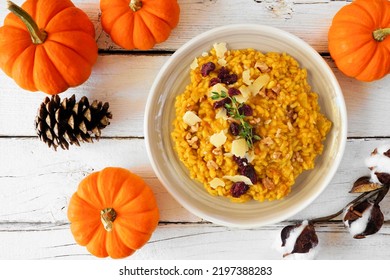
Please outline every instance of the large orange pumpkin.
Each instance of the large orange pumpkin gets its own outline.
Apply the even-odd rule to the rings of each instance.
[[[165,41],[169,36],[172,29],[176,27],[179,21],[180,8],[176,0],[100,0],[101,18],[102,26],[105,32],[109,34],[112,40],[118,45],[126,49],[138,49],[145,50],[150,49],[156,44]]]
[[[330,53],[338,68],[346,75],[362,81],[371,81],[382,78],[390,72],[390,1],[386,0],[357,0],[340,9],[334,17],[328,34],[329,48]]]
[[[77,192],[73,194],[69,203],[68,212],[68,218],[71,223],[71,231],[77,243],[87,248],[90,253],[98,257],[124,258],[132,254],[139,249],[149,240],[159,221],[159,213],[156,201],[153,193],[149,186],[138,176],[125,169],[117,167],[108,167],[98,172],[94,172],[82,180],[78,187]]]
[[[19,86],[30,91],[40,91],[50,94],[57,94],[64,91],[70,87],[78,86],[87,80],[90,76],[92,67],[97,60],[98,50],[95,40],[95,32],[93,24],[83,11],[75,7],[70,0],[27,0],[21,8],[8,0],[9,8],[12,12],[5,17],[4,25],[0,29],[0,67],[7,75],[14,79]]]

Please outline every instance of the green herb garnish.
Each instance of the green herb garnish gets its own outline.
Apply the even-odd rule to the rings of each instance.
[[[245,119],[245,115],[240,113],[240,109],[244,104],[237,101],[237,99],[233,96],[229,96],[225,91],[221,91],[221,93],[216,92],[212,92],[211,99],[214,100],[224,99],[228,98],[231,102],[225,102],[223,106],[227,110],[227,114],[231,117],[237,120],[240,124],[239,135],[246,140],[247,144],[250,149],[253,147],[253,140],[260,140],[260,136],[253,133],[253,128]]]

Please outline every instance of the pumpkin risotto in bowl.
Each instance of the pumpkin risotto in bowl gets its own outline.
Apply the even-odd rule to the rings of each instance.
[[[280,221],[292,216],[312,202],[328,185],[340,162],[346,142],[346,117],[345,106],[341,90],[332,72],[320,55],[303,41],[288,33],[274,28],[256,25],[232,25],[215,29],[200,35],[186,44],[175,53],[162,68],[154,83],[147,103],[145,119],[145,135],[148,154],[157,176],[176,200],[193,213],[207,220],[223,225],[241,227],[253,227]]]

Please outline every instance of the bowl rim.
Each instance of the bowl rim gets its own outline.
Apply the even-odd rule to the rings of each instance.
[[[285,220],[301,211],[312,203],[326,188],[335,175],[343,157],[347,140],[347,133],[348,127],[346,105],[341,88],[335,75],[330,67],[318,52],[305,41],[294,35],[284,30],[272,26],[257,24],[230,24],[213,28],[194,37],[186,42],[173,53],[163,65],[156,76],[150,89],[145,108],[144,123],[144,133],[146,149],[152,168],[160,182],[168,192],[180,205],[193,214],[212,223],[224,226],[238,228],[253,228],[277,223]],[[340,142],[337,146],[338,151],[333,161],[333,165],[329,168],[320,188],[316,192],[303,202],[296,206],[292,212],[285,213],[276,219],[275,217],[259,221],[247,223],[236,223],[223,220],[213,216],[193,205],[189,199],[184,198],[174,189],[168,186],[166,177],[160,169],[158,163],[154,159],[150,142],[150,133],[149,128],[151,105],[155,102],[158,97],[157,87],[161,78],[162,78],[172,62],[185,53],[196,42],[227,30],[234,30],[236,29],[249,29],[261,32],[261,31],[272,32],[282,34],[295,44],[299,44],[312,54],[317,57],[316,62],[327,74],[332,82],[332,88],[337,92],[338,102],[338,107],[342,125],[339,132],[338,130]]]

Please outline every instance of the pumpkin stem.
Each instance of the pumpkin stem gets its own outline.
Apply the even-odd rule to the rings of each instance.
[[[106,208],[102,210],[101,209],[100,215],[101,213],[101,221],[104,227],[108,232],[112,231],[113,227],[113,223],[117,216],[117,215],[116,211],[112,208]]]
[[[42,44],[45,40],[47,36],[47,34],[44,30],[40,30],[33,18],[24,10],[20,7],[14,3],[8,0],[7,0],[8,10],[9,10],[18,17],[22,20],[29,32],[33,43],[36,44]]]
[[[131,9],[135,12],[141,9],[142,7],[142,1],[140,0],[131,0],[129,5]]]
[[[380,42],[384,40],[389,34],[390,36],[390,27],[386,28],[380,29],[378,29],[373,32],[373,36],[375,40]]]

